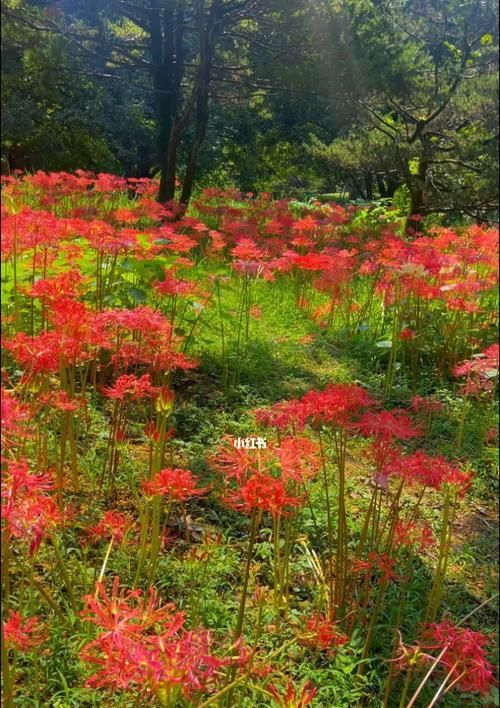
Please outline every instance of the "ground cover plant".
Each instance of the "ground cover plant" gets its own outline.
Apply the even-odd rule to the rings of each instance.
[[[272,200],[271,196],[207,189],[182,213],[156,201],[157,181],[78,171],[74,174],[37,172],[2,178],[2,689],[4,706],[318,706],[498,706],[496,505],[498,436],[498,229],[471,223],[454,228],[412,221],[420,230],[407,230],[398,210]]]

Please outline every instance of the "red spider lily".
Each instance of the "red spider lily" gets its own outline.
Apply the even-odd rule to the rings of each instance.
[[[0,392],[1,412],[1,437],[2,449],[7,449],[13,447],[19,439],[30,436],[30,432],[25,424],[29,421],[33,414],[29,406],[22,403],[15,397],[11,391],[2,387]]]
[[[67,392],[63,390],[53,391],[40,395],[37,400],[40,405],[44,406],[46,405],[57,410],[64,411],[74,411],[84,407],[86,402],[84,398],[69,398]]]
[[[254,474],[239,486],[236,490],[232,491],[223,497],[223,501],[233,508],[244,513],[249,514],[256,510],[271,512],[271,516],[286,515],[292,513],[293,509],[300,505],[301,499],[288,494],[285,483],[269,474],[259,472]]]
[[[155,422],[149,422],[144,427],[144,434],[154,442],[158,442],[160,438],[160,432],[157,428]],[[165,433],[164,438],[165,440],[174,437],[174,428],[171,428]]]
[[[262,310],[259,306],[255,305],[253,305],[249,310],[249,315],[255,319],[261,319],[262,315]]]
[[[151,381],[150,374],[145,374],[139,378],[133,375],[126,375],[120,376],[112,387],[103,388],[102,393],[107,397],[116,400],[124,401],[126,397],[130,397],[130,400],[139,400],[145,398],[155,398],[160,389],[151,385]]]
[[[143,636],[139,639],[132,638],[117,645],[108,638],[100,637],[82,649],[81,658],[99,667],[99,671],[91,676],[85,683],[88,687],[120,690],[134,688],[143,697],[150,700],[152,695],[157,696],[162,703],[172,704],[180,692],[187,699],[192,699],[196,693],[208,691],[218,677],[221,669],[232,662],[228,659],[220,659],[212,653],[213,638],[208,630],[187,631],[173,623],[164,634]]]
[[[260,449],[248,449],[235,447],[231,444],[220,445],[215,454],[211,455],[208,460],[210,466],[224,476],[226,480],[234,479],[239,485],[254,474],[260,472],[268,471],[276,466],[277,458],[272,446]]]
[[[439,401],[430,397],[424,397],[417,395],[412,398],[411,403],[411,407],[413,411],[426,413],[424,414],[438,413],[442,411],[443,407],[442,403]]]
[[[253,261],[262,258],[264,254],[251,239],[246,238],[242,238],[237,245],[231,250],[231,254],[242,261]]]
[[[401,331],[399,335],[399,339],[403,341],[410,340],[414,339],[416,336],[416,332],[410,328],[406,327]]]
[[[305,408],[301,401],[295,400],[278,402],[269,409],[258,409],[254,411],[257,422],[262,425],[271,427],[275,427],[282,430],[292,425],[300,430],[304,427],[306,416]]]
[[[175,610],[175,606],[171,604],[159,606],[158,598],[152,587],[145,597],[141,590],[127,590],[119,592],[119,578],[115,576],[110,596],[102,583],[97,583],[95,594],[84,596],[85,607],[81,614],[84,619],[91,622],[105,632],[100,635],[100,640],[109,639],[116,645],[133,638],[139,638],[157,623],[169,622],[173,634],[182,626],[184,620],[184,614]]]
[[[436,545],[434,534],[430,526],[425,522],[420,526],[414,521],[405,522],[399,519],[396,524],[394,537],[396,546],[404,546],[409,548],[416,547],[419,553],[427,549]]]
[[[143,481],[142,486],[143,492],[148,496],[154,496],[159,495],[167,497],[179,502],[183,502],[193,497],[206,494],[210,487],[200,488],[196,488],[197,479],[190,470],[175,469],[167,468],[157,473],[152,479]]]
[[[417,643],[412,646],[405,645],[402,640],[401,632],[397,630],[399,637],[398,646],[399,654],[393,659],[386,660],[389,663],[394,663],[396,671],[401,671],[406,668],[410,668],[411,669],[419,665],[425,664],[426,660],[434,661],[434,657],[425,653],[420,645]]]
[[[373,403],[364,388],[353,384],[330,384],[322,391],[310,391],[303,396],[301,402],[304,407],[307,418],[314,424],[329,424],[341,428],[345,428],[353,415]]]
[[[140,213],[134,212],[133,210],[125,208],[120,208],[112,211],[112,217],[115,221],[127,224],[134,223],[138,221],[140,217]]]
[[[386,471],[388,475],[395,475],[411,484],[416,483],[438,490],[448,485],[455,487],[462,496],[472,484],[472,473],[464,471],[454,466],[440,456],[430,456],[419,450],[411,455],[402,456],[392,459]]]
[[[277,688],[273,685],[269,686],[269,690],[273,697],[275,704],[281,708],[304,708],[311,703],[318,690],[313,687],[312,683],[308,681],[303,685],[302,689],[295,689],[291,680],[289,680],[285,692],[280,694]]]
[[[397,577],[393,570],[396,563],[396,559],[391,557],[388,553],[381,554],[375,551],[371,551],[368,555],[368,559],[372,566],[378,569],[381,574],[382,581],[386,582],[391,579],[395,579]]]
[[[478,692],[482,695],[487,695],[498,683],[493,674],[494,666],[486,659],[486,647],[491,644],[491,640],[485,635],[469,628],[460,627],[446,621],[431,624],[424,633],[423,647],[429,650],[441,650],[447,648],[439,663],[449,678],[450,684],[456,682],[457,687],[464,692]]]
[[[194,285],[190,282],[176,278],[170,271],[166,270],[164,279],[161,281],[156,281],[152,284],[155,290],[162,296],[173,295],[186,295],[192,293],[194,290]]]
[[[247,275],[251,277],[256,278],[260,274],[264,272],[263,268],[263,264],[259,261],[253,260],[240,260],[233,263],[233,268],[238,274],[243,275]]]
[[[206,691],[218,676],[221,668],[229,665],[234,660],[217,658],[212,651],[213,641],[211,633],[206,630],[186,631],[184,627],[184,614],[171,605],[159,606],[157,596],[151,587],[146,599],[139,590],[119,593],[119,580],[115,577],[110,598],[101,583],[97,585],[97,595],[85,596],[86,607],[81,616],[104,630],[98,637],[83,648],[81,658],[100,668],[86,682],[86,686],[120,689],[133,687],[146,697],[156,695],[161,699],[172,698],[179,690],[187,698],[200,691]]]
[[[480,354],[454,368],[453,373],[455,377],[467,376],[467,380],[463,387],[464,395],[472,395],[480,393],[482,391],[489,391],[493,389],[493,384],[492,379],[498,376],[499,370],[500,347],[497,343],[489,347]]]
[[[116,543],[121,543],[128,530],[132,527],[133,523],[126,515],[113,510],[105,512],[102,519],[96,525],[89,527],[86,531],[89,538],[94,542],[103,539],[112,539]]]
[[[31,297],[38,298],[49,304],[63,298],[73,299],[84,292],[85,278],[78,269],[72,269],[50,278],[42,279],[36,281],[29,291]]]
[[[322,614],[313,612],[311,618],[306,619],[306,635],[301,639],[301,643],[310,647],[321,650],[327,650],[328,656],[333,658],[338,647],[344,645],[349,641],[347,636],[339,631],[337,627],[338,623],[334,622],[329,618]]]
[[[309,439],[304,437],[289,437],[281,439],[280,447],[276,450],[281,464],[282,477],[286,480],[288,479],[299,482],[315,477],[319,471],[321,466],[318,445]]]
[[[59,526],[63,524],[67,517],[52,497],[42,496],[36,498],[29,496],[17,498],[14,505],[3,511],[7,531],[11,536],[30,541],[28,554],[33,555],[37,551],[45,537],[49,535]]]
[[[196,241],[185,234],[177,233],[169,233],[163,234],[160,228],[159,235],[163,238],[168,239],[168,243],[164,243],[164,248],[175,252],[176,253],[186,253],[198,245]]]
[[[6,461],[7,471],[2,481],[2,516],[5,526],[5,533],[9,536],[29,541],[29,552],[32,556],[38,549],[44,538],[51,533],[67,519],[68,513],[63,511],[52,497],[44,493],[52,490],[54,486],[51,475],[45,473],[37,475],[30,474],[27,461]]]
[[[7,468],[2,474],[2,499],[13,500],[19,495],[24,493],[33,494],[40,494],[54,489],[54,482],[51,474],[47,472],[43,473],[35,474],[30,473],[28,462],[24,459],[17,461],[2,459],[2,464],[6,464]]]
[[[397,409],[390,411],[384,411],[376,412],[368,411],[364,413],[359,422],[354,425],[355,428],[360,430],[363,435],[373,435],[380,441],[387,443],[391,443],[394,439],[405,440],[411,439],[422,435],[422,431],[417,427],[405,411]]]
[[[47,633],[42,629],[39,617],[32,617],[24,620],[21,614],[17,611],[11,610],[8,617],[4,623],[3,628],[5,644],[7,649],[14,649],[25,652],[31,648],[44,642],[47,638]]]
[[[144,306],[129,310],[106,310],[95,316],[94,321],[97,326],[104,329],[106,336],[106,341],[102,346],[112,352],[111,359],[113,364],[127,366],[134,364],[142,364],[151,365],[155,371],[169,371],[176,367],[187,369],[197,366],[195,361],[189,359],[181,353],[174,350],[179,339],[173,336],[171,323],[160,313],[148,307]]]
[[[82,311],[79,315],[82,319],[73,327],[66,328],[61,322],[52,324],[58,329],[43,332],[32,337],[23,332],[19,332],[9,340],[4,340],[3,345],[6,350],[10,351],[14,359],[21,364],[27,373],[58,372],[63,368],[85,362],[95,357],[97,347],[102,343],[98,331],[92,326],[88,317]]]
[[[381,573],[381,578],[383,582],[386,582],[397,577],[393,570],[397,560],[386,553],[381,554],[376,551],[370,551],[366,561],[359,558],[353,558],[351,567],[353,574],[357,574],[378,571]]]
[[[324,254],[310,253],[302,256],[297,254],[291,259],[294,265],[300,269],[315,271],[321,271],[329,268],[332,264],[331,256]]]

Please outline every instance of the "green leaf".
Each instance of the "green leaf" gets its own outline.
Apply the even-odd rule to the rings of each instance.
[[[129,295],[133,299],[135,303],[143,303],[147,301],[147,295],[145,291],[134,287],[130,287],[128,291]]]

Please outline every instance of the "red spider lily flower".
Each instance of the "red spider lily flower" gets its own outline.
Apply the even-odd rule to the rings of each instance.
[[[194,284],[188,281],[176,278],[169,270],[165,270],[165,275],[163,280],[153,282],[152,286],[161,296],[178,295],[182,296],[190,294],[194,292]]]
[[[29,555],[34,555],[44,539],[67,520],[67,515],[60,508],[57,503],[52,497],[46,496],[33,497],[29,496],[23,496],[15,500],[15,504],[9,509],[3,512],[7,532],[12,536],[24,540],[29,540]]]
[[[280,447],[276,450],[281,464],[282,477],[286,480],[289,479],[298,482],[303,482],[304,480],[314,478],[319,471],[321,466],[318,445],[309,439],[304,437],[286,437],[281,440]]]
[[[0,392],[1,412],[1,441],[2,449],[9,449],[14,446],[18,440],[29,436],[30,432],[26,424],[34,414],[30,407],[22,403],[15,397],[11,391],[2,387]]]
[[[394,439],[405,440],[414,438],[422,435],[422,431],[417,427],[405,411],[397,409],[390,411],[386,411],[374,412],[368,411],[364,413],[360,420],[353,426],[361,431],[363,435],[372,435],[381,441],[391,443]]]
[[[394,539],[397,546],[404,546],[410,548],[416,547],[419,553],[431,547],[435,546],[436,542],[433,531],[427,522],[425,522],[419,526],[416,522],[398,520],[395,529]]]
[[[369,561],[354,557],[352,560],[351,565],[351,572],[355,575],[361,574],[370,571],[372,567],[372,563]]]
[[[346,427],[355,413],[372,404],[372,400],[365,389],[353,384],[330,384],[322,391],[310,391],[303,396],[301,402],[305,410],[306,416],[314,425],[327,424],[342,428]]]
[[[88,528],[86,532],[92,543],[102,539],[112,540],[116,543],[121,543],[128,530],[132,527],[133,523],[126,515],[113,510],[105,512],[102,519],[95,525]]]
[[[274,517],[288,515],[301,504],[301,499],[288,494],[285,483],[269,474],[259,472],[254,474],[239,486],[236,490],[232,490],[223,497],[223,501],[233,508],[244,513],[249,514],[256,510],[267,511]]]
[[[124,375],[119,377],[116,381],[113,387],[108,387],[102,388],[102,392],[105,396],[114,400],[124,401],[126,397],[130,397],[130,400],[139,400],[145,398],[155,398],[160,390],[158,387],[154,387],[151,383],[150,374],[145,374],[139,378],[133,375]]]
[[[255,305],[253,305],[249,310],[249,314],[255,319],[261,319],[262,315],[262,310],[259,306]]]
[[[264,253],[260,250],[253,240],[246,238],[239,239],[239,244],[231,250],[231,254],[236,258],[242,261],[250,261],[257,260],[263,257]]]
[[[301,639],[301,643],[310,647],[321,650],[327,650],[328,657],[333,657],[338,647],[344,645],[349,641],[347,636],[339,631],[337,627],[338,623],[334,622],[324,615],[313,612],[311,618],[306,620],[306,635]]]
[[[421,412],[426,414],[437,413],[442,412],[443,406],[441,402],[437,400],[430,397],[424,397],[417,395],[412,398],[410,408],[416,412]]]
[[[464,395],[476,395],[483,391],[491,391],[493,388],[493,378],[498,377],[499,371],[500,345],[494,344],[489,347],[481,353],[457,366],[454,368],[453,373],[455,377],[467,376],[467,380],[463,387]]]
[[[373,573],[376,569],[381,573],[381,577],[383,582],[396,578],[396,576],[393,570],[397,559],[391,557],[386,553],[381,554],[376,551],[370,551],[366,560],[363,560],[359,558],[354,558],[351,565],[352,574],[359,574],[368,572]]]
[[[93,623],[105,632],[100,635],[100,639],[111,639],[116,645],[132,638],[139,638],[155,624],[167,621],[172,622],[172,633],[182,626],[184,619],[184,613],[175,611],[175,606],[171,604],[160,606],[158,598],[153,589],[150,588],[146,597],[141,590],[120,590],[119,578],[115,576],[110,596],[107,592],[103,583],[97,583],[95,594],[83,596],[85,606],[81,613],[83,619]]]
[[[210,467],[223,475],[226,481],[233,479],[240,485],[247,479],[255,473],[268,471],[277,465],[277,457],[271,445],[269,445],[265,448],[257,449],[236,448],[229,440],[228,444],[224,444],[218,447],[217,452],[208,458],[208,463]]]
[[[238,664],[239,657],[220,659],[213,654],[213,638],[208,630],[186,631],[184,627],[184,614],[176,610],[174,605],[159,606],[157,595],[151,587],[146,599],[139,590],[119,592],[119,580],[115,577],[111,596],[107,595],[102,584],[97,584],[97,595],[85,596],[86,606],[81,615],[103,630],[94,641],[89,642],[82,650],[81,657],[99,668],[87,681],[86,686],[119,689],[133,688],[146,698],[157,696],[161,702],[174,700],[181,693],[187,699],[192,699],[195,694],[209,690],[219,675],[221,669],[233,663]]]
[[[75,411],[85,406],[86,402],[84,398],[69,398],[67,392],[63,390],[51,391],[45,394],[40,395],[37,400],[38,403],[43,406],[47,405],[49,407],[62,411]]]
[[[8,617],[4,623],[3,628],[5,645],[7,649],[14,649],[25,652],[31,648],[44,642],[47,638],[47,633],[43,631],[39,617],[32,617],[25,620],[19,612],[11,610]]]
[[[398,648],[399,654],[394,657],[396,658],[387,660],[388,663],[394,663],[396,671],[401,671],[407,668],[413,669],[416,666],[424,664],[428,660],[433,661],[434,657],[425,653],[420,645],[417,643],[411,646],[405,645],[402,640],[401,632],[397,630],[399,637]]]
[[[269,686],[269,690],[273,697],[275,704],[281,708],[303,708],[312,703],[312,701],[317,692],[317,690],[309,680],[303,685],[302,689],[295,689],[291,680],[289,680],[287,687],[284,693],[280,694],[277,688],[273,685]]]
[[[166,468],[157,473],[152,479],[143,481],[142,486],[143,492],[148,496],[155,496],[159,495],[167,497],[179,502],[183,502],[188,499],[206,494],[210,487],[200,488],[196,488],[197,479],[190,470]]]
[[[15,499],[18,495],[26,493],[31,494],[40,494],[54,489],[54,482],[51,474],[47,472],[36,474],[32,474],[29,469],[28,462],[24,459],[18,461],[2,459],[2,464],[6,464],[7,468],[2,474],[2,498]]]
[[[162,234],[162,230],[161,228],[159,234],[162,238],[166,238],[169,242],[164,244],[164,248],[175,252],[176,253],[186,253],[198,245],[196,240],[189,237],[185,234],[176,233]]]
[[[498,682],[494,677],[494,667],[486,658],[486,647],[491,644],[491,640],[481,632],[474,631],[469,628],[456,626],[448,621],[431,624],[424,633],[424,641],[421,645],[430,650],[442,650],[446,647],[446,651],[439,662],[446,674],[450,674],[449,679],[450,684],[456,681],[456,685],[459,690],[466,692],[477,692],[481,695],[487,695]]]
[[[254,413],[259,424],[264,426],[275,427],[282,430],[290,426],[300,430],[304,427],[306,418],[306,411],[304,406],[301,401],[295,400],[278,402],[268,409],[256,409]]]
[[[82,294],[85,288],[86,279],[79,270],[75,269],[70,270],[50,278],[42,279],[36,281],[29,291],[29,296],[40,299],[45,303],[50,304],[62,298],[66,298],[73,299]]]
[[[131,209],[124,208],[120,208],[112,211],[112,217],[115,221],[127,224],[136,223],[139,219],[141,215],[137,212],[132,211]]]
[[[410,328],[406,327],[400,332],[399,339],[403,341],[410,340],[414,339],[416,336],[416,332]]]
[[[396,563],[396,558],[392,558],[388,553],[381,554],[375,551],[371,551],[368,555],[368,560],[371,564],[371,568],[377,568],[381,574],[382,582],[386,582],[397,577],[393,570]]]
[[[7,470],[2,479],[2,518],[7,536],[18,538],[29,541],[29,552],[32,556],[38,549],[44,538],[51,533],[67,519],[68,513],[59,508],[54,499],[45,493],[54,489],[54,485],[51,474],[45,473],[35,475],[31,474],[26,461],[4,461],[7,465]]]
[[[308,215],[305,217],[294,222],[293,228],[295,232],[300,233],[315,232],[321,225],[319,221],[315,219],[310,215]]]
[[[473,476],[471,472],[464,471],[454,466],[440,456],[430,456],[419,450],[411,455],[395,457],[391,460],[386,471],[388,475],[395,475],[409,484],[418,483],[425,487],[429,487],[439,491],[446,486],[455,487],[461,496],[468,490],[472,483]]]

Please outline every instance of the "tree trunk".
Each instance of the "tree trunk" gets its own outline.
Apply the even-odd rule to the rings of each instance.
[[[422,144],[423,151],[419,161],[418,171],[416,175],[411,173],[408,165],[406,165],[405,174],[405,180],[410,193],[410,212],[406,220],[405,229],[405,234],[414,234],[419,228],[420,220],[413,217],[418,216],[423,216],[425,209],[425,188],[429,164],[429,153],[427,140],[425,134],[420,137]]]
[[[209,98],[210,82],[215,40],[223,10],[222,0],[214,0],[207,22],[206,30],[204,31],[201,5],[198,6],[200,53],[200,63],[199,80],[196,111],[196,123],[195,134],[191,146],[180,201],[183,212],[187,210],[192,193],[199,154],[207,132],[209,113]]]
[[[373,199],[373,174],[368,172],[365,176],[364,183],[365,181],[366,197],[367,201],[372,201]]]

